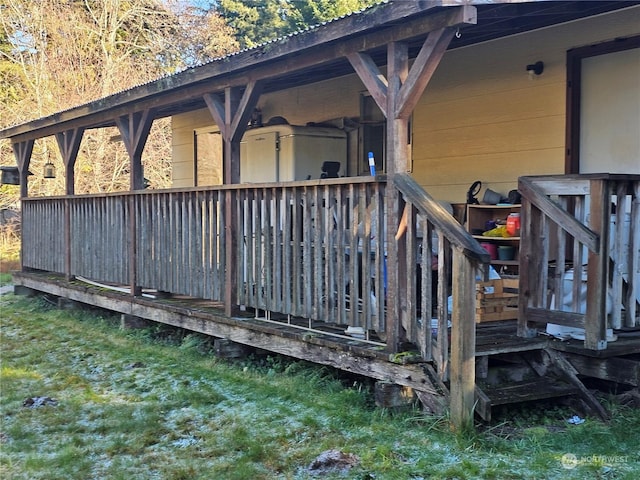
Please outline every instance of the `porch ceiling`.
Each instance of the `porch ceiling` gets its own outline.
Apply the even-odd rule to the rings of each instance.
[[[9,138],[13,143],[45,137],[72,128],[96,128],[115,126],[115,117],[154,107],[156,119],[207,107],[202,96],[206,93],[222,93],[227,86],[243,86],[250,80],[264,80],[264,92],[273,92],[354,73],[351,65],[344,56],[344,47],[359,39],[367,46],[365,39],[375,35],[380,39],[396,37],[398,30],[405,29],[400,35],[408,43],[410,56],[415,57],[429,31],[419,27],[429,24],[429,20],[448,11],[450,6],[470,4],[477,8],[477,25],[466,25],[460,29],[460,38],[454,38],[449,47],[453,49],[637,5],[640,1],[564,1],[542,0],[523,2],[516,0],[490,0],[450,1],[398,3],[383,5],[334,21],[310,31],[288,37],[197,67],[46,117],[8,128],[0,132],[0,139]],[[378,65],[386,64],[386,42],[377,42],[373,48],[364,48]]]

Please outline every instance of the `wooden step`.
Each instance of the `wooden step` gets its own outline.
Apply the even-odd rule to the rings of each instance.
[[[531,380],[507,384],[502,386],[476,387],[476,411],[483,420],[490,421],[491,417],[491,408],[495,406],[525,402],[572,395],[580,393],[578,388],[562,381],[546,377],[542,377]]]

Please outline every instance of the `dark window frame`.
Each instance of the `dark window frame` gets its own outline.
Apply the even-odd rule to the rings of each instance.
[[[615,53],[640,47],[640,35],[628,37],[623,37],[602,43],[578,47],[567,51],[566,122],[565,141],[566,145],[565,154],[565,174],[576,174],[580,172],[580,130],[582,83],[582,60],[586,58]]]

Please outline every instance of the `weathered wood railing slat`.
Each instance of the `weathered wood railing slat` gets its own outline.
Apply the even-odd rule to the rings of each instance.
[[[22,215],[22,236],[23,240],[22,247],[22,263],[23,267],[64,273],[64,201],[60,199],[45,201],[40,198],[38,202],[30,202],[23,204]]]
[[[639,325],[640,283],[640,177],[636,175],[582,175],[572,176],[522,177],[519,182],[519,190],[523,196],[521,246],[520,250],[521,268],[519,333],[525,337],[536,333],[536,324],[556,324],[561,326],[583,328],[585,332],[585,347],[595,349],[606,349],[606,328],[633,327]]]
[[[399,293],[403,310],[402,322],[407,335],[407,340],[415,344],[420,348],[423,358],[435,360],[441,379],[447,379],[449,370],[449,325],[453,320],[453,310],[465,302],[475,307],[475,286],[453,281],[453,258],[458,254],[458,265],[464,272],[457,272],[465,282],[470,279],[475,284],[476,276],[484,277],[490,256],[449,213],[408,175],[396,175],[394,183],[400,192],[405,203],[402,223],[396,236],[400,249],[404,250],[403,273],[407,280],[404,290]],[[452,328],[462,328],[467,337],[475,330],[475,310],[468,316],[456,314],[460,325],[451,324]],[[437,329],[434,348],[431,334]],[[437,281],[437,292],[432,291],[433,281]],[[449,296],[451,296],[453,309],[449,312]],[[474,351],[475,345],[464,345]],[[437,262],[437,269],[432,268],[432,262]],[[437,319],[437,323],[432,326],[432,319]],[[437,248],[433,245],[437,240]]]
[[[136,196],[139,251],[137,260],[140,286],[172,293],[219,301],[223,297],[224,271],[223,258],[220,254],[223,228],[223,204],[224,200],[221,189],[211,191],[146,193]]]
[[[293,186],[282,184],[276,186],[246,185],[237,191],[238,207],[244,219],[239,225],[239,301],[242,305],[266,312],[307,318],[311,320],[353,326],[384,333],[384,322],[379,307],[384,300],[384,268],[383,247],[376,245],[383,224],[377,212],[381,208],[385,183],[374,179],[363,179],[356,182],[307,182]]]

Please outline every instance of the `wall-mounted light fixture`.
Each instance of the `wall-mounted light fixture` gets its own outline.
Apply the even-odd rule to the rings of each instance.
[[[51,161],[52,160],[48,160],[43,169],[43,177],[46,179],[51,179],[56,178],[56,172],[55,167]]]
[[[535,75],[538,76],[542,74],[544,70],[544,63],[541,61],[536,61],[538,62],[531,64],[526,65],[526,70],[531,78]]]

